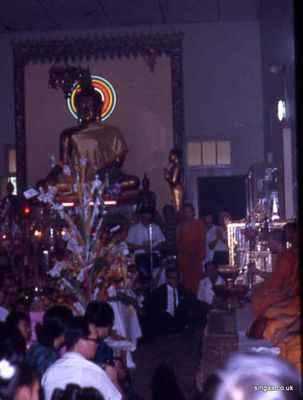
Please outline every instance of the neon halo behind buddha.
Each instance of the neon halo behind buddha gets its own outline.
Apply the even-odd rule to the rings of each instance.
[[[105,121],[113,112],[115,108],[117,100],[115,91],[111,83],[104,78],[97,76],[93,75],[91,78],[91,82],[94,89],[96,91],[100,94],[103,104],[99,120]],[[80,82],[76,82],[73,86],[72,90],[68,96],[67,101],[68,107],[72,115],[78,120],[77,109],[75,99],[77,95],[81,92],[81,87]]]
[[[60,158],[63,163],[68,163],[70,160],[74,166],[79,165],[82,157],[87,158],[87,179],[93,179],[95,174],[98,173],[102,181],[107,176],[109,183],[120,183],[122,191],[137,189],[140,183],[139,179],[135,176],[126,174],[121,170],[126,156],[129,150],[127,144],[121,131],[117,127],[106,124],[100,121],[103,107],[103,99],[99,92],[94,89],[89,71],[80,80],[81,89],[77,92],[73,100],[76,108],[79,124],[78,126],[66,129],[60,134]]]

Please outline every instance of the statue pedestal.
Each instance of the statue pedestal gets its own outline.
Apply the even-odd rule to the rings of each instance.
[[[214,309],[209,313],[208,320],[202,343],[202,353],[199,370],[196,377],[197,388],[201,393],[205,381],[209,375],[219,368],[223,367],[223,366],[230,355],[238,351],[238,337],[235,310],[226,310]]]

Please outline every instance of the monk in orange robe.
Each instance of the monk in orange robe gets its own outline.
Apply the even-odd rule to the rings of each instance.
[[[266,316],[273,318],[268,320],[266,328],[264,332],[264,338],[272,341],[274,345],[278,346],[281,352],[280,357],[292,364],[300,373],[302,369],[302,360],[301,335],[300,333],[301,323],[299,302],[300,302],[299,296],[296,296],[297,308],[294,303],[291,307],[285,307],[271,308],[266,312]]]
[[[203,221],[194,218],[194,207],[189,203],[184,205],[183,210],[183,220],[177,227],[177,258],[178,266],[182,274],[184,286],[193,293],[196,295],[199,283],[202,277],[202,262],[205,256],[206,251],[205,242],[205,226]]]
[[[287,298],[287,287],[292,288],[299,279],[298,262],[298,253],[292,249],[285,249],[284,238],[283,231],[278,230],[274,230],[269,233],[268,243],[270,249],[273,253],[277,253],[277,259],[271,274],[259,270],[255,267],[252,267],[254,273],[260,275],[266,279],[263,285],[253,293],[252,303],[254,316],[256,318],[267,310],[271,305],[284,300]]]
[[[301,293],[299,279],[294,286],[285,288],[286,300],[274,304],[266,310],[264,314],[267,319],[266,328],[264,332],[264,338],[271,341],[280,348],[281,352],[280,357],[290,362],[300,373],[302,368],[301,359],[301,338],[299,330],[300,329],[301,301]]]

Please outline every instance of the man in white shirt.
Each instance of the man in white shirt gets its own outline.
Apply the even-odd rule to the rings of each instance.
[[[227,234],[227,221],[230,220],[230,213],[226,211],[221,211],[219,214],[219,225],[216,230],[216,235],[213,241],[209,242],[209,248],[214,251],[213,261],[217,266],[224,265],[229,265],[229,252]]]
[[[200,300],[205,307],[204,308],[208,309],[212,305],[214,296],[213,285],[225,284],[223,278],[218,275],[217,270],[217,266],[212,262],[210,261],[205,264],[206,277],[201,280],[199,286],[197,293],[197,299]]]
[[[152,275],[152,269],[159,266],[159,252],[161,245],[165,242],[165,238],[159,226],[153,223],[152,222],[152,211],[146,207],[142,207],[140,211],[140,221],[134,225],[130,227],[127,238],[127,240],[130,250],[133,250],[136,256],[136,263],[140,271],[147,279],[150,283]],[[150,265],[152,258],[152,266]]]
[[[85,387],[90,386],[98,390],[103,396],[105,400],[122,400],[121,391],[117,379],[117,372],[114,367],[108,366],[105,371],[89,360],[94,358],[99,340],[96,328],[94,325],[88,323],[88,320],[84,317],[74,317],[68,326],[65,336],[66,344],[68,351],[64,356],[47,369],[42,378],[42,384],[45,395],[45,400],[50,400],[53,392],[56,388],[64,389],[68,383],[73,383]]]

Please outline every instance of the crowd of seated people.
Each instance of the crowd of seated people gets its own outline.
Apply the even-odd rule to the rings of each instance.
[[[134,257],[135,264],[138,269],[136,276],[138,286],[148,286],[144,304],[146,315],[140,319],[143,335],[155,337],[166,335],[170,338],[189,338],[197,320],[200,328],[205,326],[208,313],[213,306],[214,293],[213,285],[224,283],[217,271],[217,265],[227,264],[226,218],[230,217],[227,212],[221,212],[219,217],[220,227],[214,224],[212,215],[208,214],[203,220],[195,218],[194,207],[189,203],[184,205],[182,212],[178,217],[170,206],[164,208],[164,222],[154,223],[152,210],[144,206],[135,217],[127,230],[123,230],[123,235],[118,232],[115,237]],[[105,339],[111,331],[114,317],[111,308],[107,303],[93,302],[88,305],[82,326],[74,342],[67,342],[65,337],[69,324],[74,318],[68,308],[61,306],[53,306],[44,313],[43,321],[36,327],[36,340],[33,344],[29,342],[29,331],[30,318],[28,314],[16,307],[14,286],[16,279],[9,268],[3,268],[0,292],[0,318],[3,322],[0,327],[0,351],[10,359],[16,348],[18,356],[11,360],[17,362],[27,360],[44,383],[54,378],[44,378],[46,371],[62,359],[62,354],[67,350],[65,354],[77,352],[86,359],[87,342],[98,342],[94,356],[94,371],[96,366],[109,375],[102,374],[105,382],[108,375],[112,385],[108,391],[117,399],[121,394],[135,400],[136,395],[132,390],[130,377],[124,363],[106,343]],[[301,345],[300,330],[300,290],[298,276],[298,230],[296,224],[287,224],[282,232],[272,231],[269,235],[269,244],[272,251],[278,254],[273,274],[268,274],[255,268],[253,272],[265,278],[264,286],[255,289],[252,303],[255,317],[253,327],[262,328],[259,337],[265,337],[281,348],[281,357],[292,363],[298,370],[301,366],[299,351]],[[285,249],[284,236],[292,244],[291,248]],[[89,334],[83,327],[86,322],[89,327]]]
[[[87,306],[85,316],[75,316],[66,306],[54,305],[45,311],[42,322],[36,325],[36,341],[30,345],[29,340],[31,335],[29,315],[19,311],[13,311],[7,315],[6,321],[0,323],[0,400],[12,399],[16,400],[61,399],[69,398],[67,393],[77,392],[80,399],[90,398],[89,393],[97,399],[117,399],[134,400],[138,398],[131,384],[130,374],[124,363],[104,341],[111,333],[114,317],[113,311],[108,303],[99,301],[92,301]],[[24,387],[19,395],[15,385]],[[73,384],[73,387],[64,392],[67,384]],[[77,387],[90,389],[80,393]],[[31,392],[26,398],[24,392]],[[92,394],[94,387],[96,394]]]
[[[33,367],[29,363],[22,360],[22,356],[15,347],[11,356],[1,350],[0,357],[0,400],[6,400],[84,400],[139,399],[138,397],[130,397],[126,395],[119,381],[117,369],[114,365],[104,364],[100,366],[93,361],[98,344],[98,336],[95,324],[90,324],[88,319],[84,317],[73,317],[68,323],[65,334],[66,353],[49,367],[43,375],[41,380]],[[201,394],[197,398],[205,400],[265,400],[269,399],[284,400],[295,400],[301,398],[302,392],[302,384],[300,376],[296,370],[288,363],[275,357],[256,354],[243,353],[232,355],[222,367],[214,371],[205,379]],[[182,387],[178,381],[172,366],[165,362],[160,362],[150,377],[150,399],[155,400],[185,400]]]

